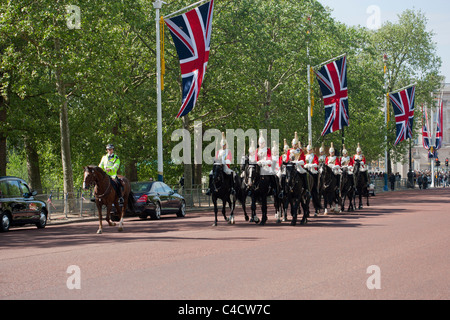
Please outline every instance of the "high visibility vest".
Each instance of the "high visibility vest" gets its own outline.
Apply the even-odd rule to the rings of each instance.
[[[113,178],[115,178],[117,174],[120,167],[120,160],[119,158],[115,153],[110,159],[108,155],[103,156],[99,165],[99,167],[103,169],[107,174]],[[110,169],[112,171],[106,171],[106,169]]]

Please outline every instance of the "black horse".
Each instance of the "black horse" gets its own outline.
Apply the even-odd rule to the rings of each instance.
[[[341,204],[341,211],[343,212],[345,209],[345,201],[347,197],[349,199],[349,203],[348,212],[356,211],[355,210],[355,204],[354,206],[355,198],[355,192],[354,177],[349,172],[348,167],[343,167],[342,170],[341,180],[340,184]]]
[[[301,222],[302,225],[306,224],[309,216],[309,207],[311,199],[311,189],[314,183],[312,175],[308,173],[301,174],[297,169],[295,164],[291,162],[286,164],[286,185],[285,190],[287,194],[288,203],[291,205],[291,212],[292,218],[291,225],[295,226],[297,222],[297,216],[301,206],[303,210],[303,216]]]
[[[215,161],[213,166],[212,181],[212,187],[211,191],[212,199],[214,205],[215,221],[213,226],[217,226],[218,219],[217,218],[218,208],[217,203],[218,199],[221,199],[223,203],[222,212],[224,219],[230,223],[234,223],[234,213],[236,198],[232,187],[234,183],[233,179],[233,175],[229,175],[225,173],[223,167],[224,165],[220,162]],[[227,218],[226,213],[226,204],[228,203],[231,211],[230,215],[230,219]]]
[[[367,172],[361,172],[361,160],[355,160],[354,171],[354,176],[355,182],[356,192],[359,197],[359,204],[358,209],[362,209],[363,208],[362,201],[362,197],[365,196],[367,200],[367,206],[371,206],[369,205],[369,201],[368,182],[369,184]]]
[[[332,207],[333,203],[340,205],[340,200],[338,192],[338,187],[337,178],[333,171],[329,166],[322,162],[319,167],[319,191],[321,195],[324,199],[324,214],[326,215],[328,212],[328,206]]]
[[[245,177],[246,181],[246,185],[250,196],[252,201],[251,205],[252,215],[250,221],[253,222],[258,223],[259,220],[256,215],[256,204],[258,201],[261,205],[262,214],[262,218],[259,225],[264,225],[267,221],[267,198],[273,193],[275,180],[275,176],[271,175],[261,174],[261,168],[258,164],[254,163],[249,163],[246,169]]]
[[[282,172],[281,176],[279,177],[275,175],[276,182],[277,186],[277,190],[274,197],[274,202],[275,206],[277,223],[281,223],[282,222],[287,221],[287,211],[289,204],[288,194],[286,184],[286,176],[285,172],[286,164],[284,163],[281,168]]]

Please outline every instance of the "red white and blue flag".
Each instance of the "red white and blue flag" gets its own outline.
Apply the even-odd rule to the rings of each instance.
[[[436,138],[436,142],[435,149],[438,150],[442,147],[443,133],[443,102],[441,98],[441,104],[440,104],[437,116]]]
[[[397,136],[394,145],[396,145],[400,142],[409,138],[413,137],[414,108],[415,96],[415,85],[403,90],[396,93],[392,93],[389,95],[391,103],[392,103],[395,115]]]
[[[200,6],[181,15],[164,20],[171,33],[178,55],[181,69],[182,79],[182,104],[176,118],[187,115],[195,106],[205,74],[210,52],[210,45],[214,0],[212,0]]]
[[[320,86],[323,98],[325,110],[325,125],[322,132],[322,136],[338,131],[349,125],[348,95],[347,84],[347,60],[345,56],[335,61],[324,65],[320,70],[315,72]]]
[[[429,130],[429,124],[428,120],[427,111],[425,107],[424,109],[422,105],[423,111],[422,127],[423,145],[426,150],[430,150],[431,142],[430,144],[431,138]]]

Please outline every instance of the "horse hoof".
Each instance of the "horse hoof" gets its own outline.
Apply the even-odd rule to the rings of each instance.
[[[290,225],[292,226],[296,226],[296,221],[292,220],[294,221],[291,221]]]
[[[97,234],[102,234],[102,230],[100,229],[98,229],[97,232]]]
[[[118,232],[123,232],[123,227],[119,227],[118,230]]]
[[[245,220],[248,222],[249,221],[249,217],[247,216],[245,216]]]
[[[214,222],[212,226],[214,227],[218,226],[217,225],[216,221],[215,224]]]

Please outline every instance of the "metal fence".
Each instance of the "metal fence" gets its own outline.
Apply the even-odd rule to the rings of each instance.
[[[90,200],[94,198],[93,191],[85,191],[80,188],[76,191],[72,197],[59,190],[51,190],[36,196],[36,198],[47,203],[50,219],[54,216],[69,218],[70,217],[92,217],[97,216],[97,209],[95,203]],[[186,208],[212,208],[213,204],[211,200],[211,196],[206,195],[206,189],[201,185],[194,185],[190,189],[176,185],[171,187],[186,199]],[[385,182],[383,178],[378,178],[371,181],[375,186],[375,194],[384,192],[384,186]],[[394,190],[404,190],[408,188],[408,184],[407,179],[400,179],[395,182]],[[388,186],[389,191],[391,191],[391,185],[389,181]],[[251,198],[247,198],[248,204]]]

